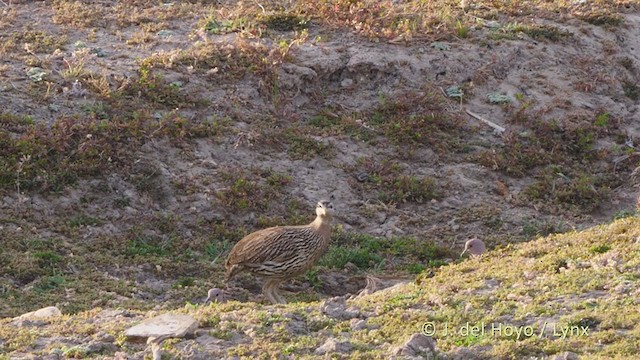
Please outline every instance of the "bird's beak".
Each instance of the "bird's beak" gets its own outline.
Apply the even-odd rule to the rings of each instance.
[[[208,304],[210,301],[211,303],[211,301],[210,297],[208,297],[204,300],[204,304]]]
[[[466,247],[460,255],[461,258],[464,254],[465,254],[468,249]]]

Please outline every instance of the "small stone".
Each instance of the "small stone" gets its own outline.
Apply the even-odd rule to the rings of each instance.
[[[567,351],[565,352],[564,352],[557,354],[550,359],[552,360],[579,360],[579,356],[575,353]]]
[[[103,332],[98,332],[94,337],[97,341],[109,343],[111,343],[115,341],[115,337],[113,335]]]
[[[354,319],[356,318],[352,319],[350,325],[351,325],[351,329],[355,331],[362,330],[366,329],[367,325],[366,320],[358,319]]]
[[[177,314],[164,314],[153,318],[148,319],[137,325],[125,331],[125,336],[135,339],[138,338],[161,337],[183,337],[194,332],[198,326],[198,322],[191,317],[192,316]]]
[[[334,338],[329,338],[323,345],[316,349],[314,353],[317,355],[323,355],[329,353],[346,353],[351,351],[352,347],[351,343],[347,341],[341,342],[338,341]]]
[[[344,78],[341,83],[341,87],[346,88],[348,88],[352,86],[354,82],[353,81],[353,80],[349,78]]]
[[[436,355],[436,347],[435,340],[431,337],[418,333],[412,335],[408,341],[403,345],[396,348],[392,351],[393,355],[416,356],[429,356],[426,358],[432,357]]]
[[[336,297],[325,300],[325,301],[321,307],[321,312],[325,315],[332,318],[342,319],[346,320],[358,317],[361,315],[359,309],[351,307],[352,308],[347,308],[346,299],[342,296],[340,297]]]
[[[115,344],[106,342],[91,342],[88,344],[83,346],[85,354],[92,354],[99,353],[112,352],[118,349],[118,348]]]

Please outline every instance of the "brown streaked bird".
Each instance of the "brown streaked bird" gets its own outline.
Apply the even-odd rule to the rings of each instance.
[[[283,226],[273,227],[257,231],[246,236],[237,243],[231,251],[226,263],[225,284],[229,282],[236,274],[242,271],[248,271],[261,277],[265,280],[262,290],[265,297],[274,304],[287,302],[277,290],[281,283],[303,273],[316,264],[320,257],[327,251],[330,241],[331,224],[333,216],[333,204],[329,201],[323,200],[316,203],[316,219],[308,225],[298,226]]]
[[[468,252],[473,256],[478,256],[483,254],[486,250],[486,248],[484,242],[480,239],[476,237],[474,237],[466,242],[465,245],[464,251],[462,252],[460,256],[462,256],[467,252]]]

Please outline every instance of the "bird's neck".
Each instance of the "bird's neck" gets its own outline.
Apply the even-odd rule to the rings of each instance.
[[[317,216],[313,222],[309,226],[318,232],[329,232],[331,227],[331,220],[332,220],[331,216],[325,216]]]

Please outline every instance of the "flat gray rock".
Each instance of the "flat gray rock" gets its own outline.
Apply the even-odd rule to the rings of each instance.
[[[329,338],[323,345],[316,349],[314,353],[318,355],[330,354],[339,353],[347,353],[351,351],[352,347],[351,343],[347,341],[339,341],[334,338]]]
[[[183,337],[194,332],[198,327],[198,322],[190,316],[181,314],[164,314],[153,318],[145,320],[141,323],[125,331],[125,336],[133,338],[166,337]]]

